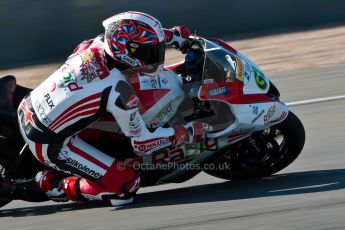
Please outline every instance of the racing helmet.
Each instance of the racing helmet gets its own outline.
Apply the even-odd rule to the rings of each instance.
[[[129,68],[146,68],[151,65],[156,64],[163,64],[165,55],[165,34],[160,22],[150,15],[139,12],[129,11],[115,15],[103,21],[103,25],[105,29],[105,51],[115,60]]]

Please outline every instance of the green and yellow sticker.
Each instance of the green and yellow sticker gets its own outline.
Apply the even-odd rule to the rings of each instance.
[[[266,79],[266,78],[262,72],[254,67],[253,68],[253,69],[255,81],[257,85],[261,90],[265,91],[267,89],[268,85]]]

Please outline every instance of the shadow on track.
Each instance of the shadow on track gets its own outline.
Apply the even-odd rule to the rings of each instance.
[[[282,174],[259,179],[236,181],[230,181],[214,184],[208,184],[162,191],[140,194],[137,196],[134,204],[127,206],[115,208],[117,211],[129,209],[171,205],[221,201],[266,197],[286,195],[303,194],[330,191],[337,190],[345,188],[345,169],[333,169],[331,170],[309,171],[296,173]],[[109,207],[109,202],[92,202],[90,203],[66,203],[41,206],[35,206],[23,208],[7,209],[0,210],[0,217],[9,216],[18,217],[25,216],[46,215],[59,212],[82,210],[83,209]]]

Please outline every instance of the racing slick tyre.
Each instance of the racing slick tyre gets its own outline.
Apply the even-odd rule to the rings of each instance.
[[[212,162],[216,165],[212,170],[206,170],[205,172],[215,177],[230,180],[255,178],[269,176],[283,169],[289,165],[298,157],[302,150],[305,142],[305,131],[303,125],[297,116],[290,111],[287,118],[282,122],[265,130],[255,133],[250,137],[233,146],[229,146],[229,147],[222,156]],[[229,166],[224,169],[224,165]]]

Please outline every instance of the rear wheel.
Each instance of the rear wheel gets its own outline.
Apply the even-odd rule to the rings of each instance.
[[[281,170],[291,164],[299,155],[303,148],[305,141],[305,131],[301,122],[297,116],[290,111],[288,117],[282,122],[263,131],[255,133],[250,137],[224,151],[220,158],[216,159],[213,163],[217,166],[215,169],[204,171],[213,176],[230,180],[250,178],[262,177],[271,175]],[[226,169],[223,165],[227,165]]]

